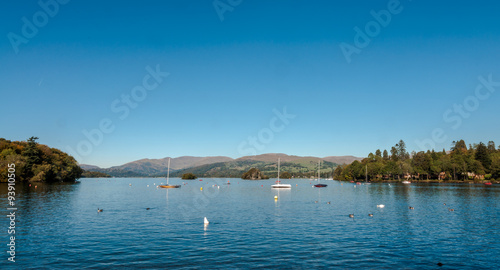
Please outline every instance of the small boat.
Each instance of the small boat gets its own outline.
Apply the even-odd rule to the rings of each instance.
[[[168,163],[167,180],[167,184],[165,185],[158,185],[158,187],[163,188],[179,188],[182,186],[180,185],[170,185],[168,184],[169,180],[169,173],[170,163],[170,159],[169,157]]]
[[[182,186],[180,185],[160,185],[157,187],[164,188],[179,188]]]
[[[270,187],[274,188],[291,188],[291,184],[275,184]]]
[[[407,180],[401,182],[404,184],[411,184],[411,182]]]
[[[484,183],[484,185],[492,185],[492,183],[491,182],[488,182]]]
[[[318,162],[318,184],[315,184],[314,187],[319,188],[323,188],[328,186],[325,184],[321,184],[319,183],[320,181],[320,174],[321,160]]]
[[[281,181],[279,180],[280,170],[280,158],[278,158],[278,181],[277,179],[276,184],[270,186],[273,188],[291,188],[291,184],[281,184]]]

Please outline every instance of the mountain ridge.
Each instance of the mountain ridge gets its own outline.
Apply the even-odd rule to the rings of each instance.
[[[290,166],[301,167],[303,171],[310,171],[313,166],[320,160],[327,162],[333,167],[340,164],[348,164],[355,160],[361,160],[362,158],[351,156],[329,156],[324,158],[309,156],[301,156],[289,155],[281,153],[267,153],[254,156],[246,156],[234,159],[230,157],[222,156],[210,156],[204,157],[188,156],[184,156],[173,158],[167,157],[159,159],[153,159],[145,158],[129,162],[122,165],[103,168],[93,165],[83,164],[79,164],[82,169],[106,173],[116,177],[134,177],[161,176],[166,174],[168,165],[168,159],[171,159],[170,169],[173,174],[177,171],[187,172],[191,169],[198,172],[203,177],[210,175],[217,177],[222,177],[227,169],[227,175],[234,176],[249,167],[256,166],[260,166],[265,170],[266,165],[270,169],[279,157],[283,164],[289,163]],[[212,165],[216,163],[218,167]]]

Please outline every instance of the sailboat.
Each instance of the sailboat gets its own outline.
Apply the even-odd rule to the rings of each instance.
[[[316,184],[313,186],[318,188],[327,187],[327,185],[325,184],[321,184],[319,183],[320,181],[320,174],[321,160],[318,162],[318,184]]]
[[[182,186],[180,185],[169,185],[169,175],[170,163],[170,159],[169,157],[168,163],[167,180],[167,184],[165,185],[159,185],[160,188],[179,188]]]
[[[279,179],[280,173],[280,158],[278,158],[278,179],[275,184],[270,187],[275,188],[291,188],[291,185],[289,184],[281,184]]]

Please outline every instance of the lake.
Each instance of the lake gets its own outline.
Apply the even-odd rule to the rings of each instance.
[[[398,184],[376,183],[364,185],[334,181],[320,181],[329,185],[325,188],[311,188],[317,182],[304,179],[283,180],[293,186],[290,190],[270,189],[275,180],[252,181],[237,179],[209,179],[186,181],[171,178],[170,184],[182,184],[181,189],[159,189],[154,186],[166,181],[158,178],[102,178],[98,179],[82,179],[80,183],[56,185],[37,184],[37,188],[18,184],[16,195],[17,210],[16,225],[16,263],[7,262],[8,218],[1,219],[3,248],[2,269],[27,269],[138,268],[229,269],[252,268],[291,269],[340,268],[345,269],[500,269],[500,185],[487,186],[479,184]],[[7,184],[0,184],[0,203],[7,214]],[[211,222],[206,227],[203,223],[204,216]],[[105,209],[100,214],[98,208]]]

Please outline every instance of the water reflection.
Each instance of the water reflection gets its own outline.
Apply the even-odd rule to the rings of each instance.
[[[499,206],[500,190],[497,186],[486,187],[482,185],[413,183],[409,185],[378,183],[359,185],[329,181],[327,188],[320,189],[312,188],[308,180],[286,180],[292,185],[292,189],[271,189],[272,180],[256,181],[231,180],[231,185],[222,185],[227,179],[210,179],[202,181],[189,181],[179,189],[172,190],[155,188],[158,179],[87,179],[76,185],[56,185],[20,186],[18,197],[20,208],[20,250],[18,267],[50,268],[55,260],[61,268],[83,268],[126,267],[163,268],[167,259],[171,267],[184,267],[190,265],[205,266],[209,257],[229,268],[249,267],[286,268],[293,264],[297,268],[405,268],[409,266],[426,269],[434,267],[437,261],[443,261],[451,268],[490,268],[500,244]],[[6,203],[7,185],[0,185],[1,203]],[[211,223],[201,228],[205,215]],[[172,183],[182,183],[181,179],[171,179]],[[384,204],[386,208],[377,208],[377,204]],[[105,209],[102,213],[97,213],[97,208]]]

